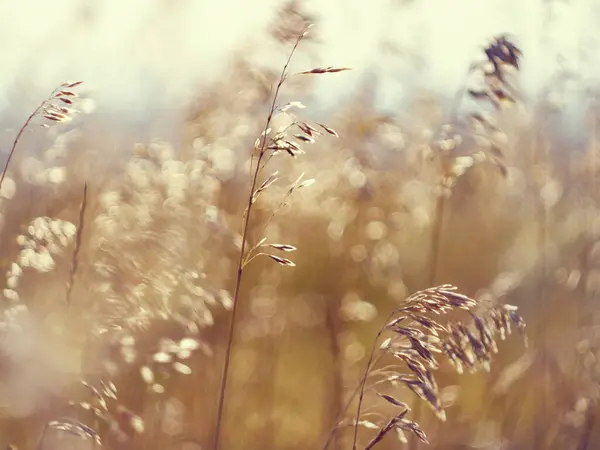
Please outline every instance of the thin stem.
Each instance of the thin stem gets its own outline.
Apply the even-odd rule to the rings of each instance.
[[[358,384],[352,393],[339,412],[337,416],[333,427],[328,431],[328,435],[322,448],[322,450],[327,450],[329,446],[333,440],[338,429],[341,419],[348,409],[352,403],[354,399],[360,391],[362,385]],[[383,353],[379,352],[372,362],[371,367],[375,366],[379,361],[383,355]],[[392,338],[393,343],[395,338]]]
[[[14,141],[3,169],[2,173],[0,177],[0,191],[9,165],[18,144],[25,130],[29,125],[32,120],[43,108],[46,104],[48,100],[43,100],[39,105],[29,116],[19,131]],[[53,91],[52,96],[55,91]]]
[[[357,446],[357,442],[358,426],[360,418],[366,383],[369,373],[373,363],[375,352],[376,346],[378,341],[382,334],[385,330],[386,325],[389,321],[396,311],[393,311],[388,317],[385,321],[384,324],[378,332],[373,342],[368,362],[363,375],[360,385],[359,394],[359,398],[357,408],[356,417],[354,425],[353,446],[353,450],[356,450]]]
[[[428,286],[434,286],[437,278],[440,258],[441,254],[440,249],[442,237],[447,199],[444,190],[444,186],[440,182],[440,187],[442,190],[437,197],[436,202],[434,221],[432,230],[429,260]],[[421,421],[423,413],[423,405],[421,401],[416,401],[414,405],[413,414],[415,422]],[[410,450],[418,450],[420,445],[420,441],[416,436],[412,436],[409,445]]]
[[[443,215],[445,208],[446,198],[442,191],[436,200],[436,212],[435,221],[432,239],[432,247],[430,257],[430,270],[428,286],[434,286],[437,274],[438,256],[439,246],[442,230]],[[455,124],[458,122],[458,114],[466,93],[467,92],[468,82],[476,67],[472,67],[468,71],[464,82],[456,92],[452,103],[449,115],[448,123]],[[443,189],[443,184],[439,186]]]
[[[47,430],[48,430],[49,426],[48,421],[47,424],[46,422],[42,431],[39,439],[36,445],[35,450],[42,450]]]
[[[434,226],[432,230],[431,244],[429,270],[428,286],[432,286],[435,285],[439,264],[439,260],[440,252],[439,252],[442,234],[446,201],[446,197],[443,192],[438,197],[436,201],[436,209]]]
[[[344,415],[352,403],[354,399],[360,391],[361,385],[357,385],[352,393],[344,405],[339,412],[337,416],[333,427],[329,431],[327,437],[323,446],[321,450],[327,450],[332,441],[335,436],[335,434],[338,429],[338,425],[342,416]],[[382,357],[383,353],[378,353],[374,359],[371,365],[372,366],[376,365],[379,360]]]
[[[446,197],[444,194],[444,184],[440,182],[441,191],[437,197],[436,202],[434,221],[432,232],[431,243],[429,258],[429,276],[427,282],[427,286],[433,286],[436,280],[439,263],[439,249],[443,228],[443,218],[446,207]],[[458,114],[467,89],[469,79],[475,69],[473,66],[467,73],[465,81],[456,92],[452,103],[449,115],[449,123],[454,124],[458,123]],[[444,176],[440,162],[440,176]]]
[[[278,205],[273,211],[266,221],[264,223],[262,232],[265,233],[267,228],[271,221],[284,205],[286,205],[286,201],[290,196],[292,192],[288,191],[284,196]]]
[[[87,181],[84,185],[83,195],[79,213],[79,222],[76,234],[75,248],[71,260],[71,266],[69,274],[69,278],[67,285],[66,301],[69,306],[71,303],[71,295],[75,277],[78,268],[79,260],[79,254],[80,252],[83,234],[85,213],[87,205]]]
[[[225,357],[222,373],[218,402],[218,406],[216,422],[216,428],[214,436],[213,449],[218,450],[220,445],[221,422],[222,422],[225,399],[234,333],[235,329],[235,320],[239,302],[239,295],[243,271],[247,238],[249,228],[250,214],[253,202],[252,201],[253,195],[256,188],[260,171],[260,164],[266,151],[267,135],[276,107],[276,103],[280,89],[286,79],[286,75],[287,69],[296,50],[305,33],[304,31],[298,38],[282,70],[279,81],[275,90],[272,103],[263,133],[263,137],[261,146],[252,180],[251,187],[248,198],[242,228],[242,241],[237,271],[233,301],[232,313],[229,327]]]
[[[341,351],[338,339],[338,324],[336,318],[337,305],[332,305],[328,304],[326,308],[326,321],[325,328],[329,338],[330,350],[332,361],[332,371],[333,375],[332,380],[333,414],[334,420],[333,427],[337,426],[337,418],[342,407],[343,393],[343,389],[341,363]],[[334,449],[340,448],[339,443],[334,441]],[[332,433],[331,438],[336,437]]]
[[[447,199],[443,179],[444,175],[441,161],[439,165],[439,170],[442,180],[439,184],[441,192],[437,195],[434,216],[428,265],[429,270],[427,286],[434,286],[438,275],[440,256],[441,256],[440,249],[444,225],[444,218],[447,205]],[[467,90],[469,79],[478,66],[476,64],[469,69],[465,78],[464,82],[456,92],[451,107],[449,115],[448,123],[456,125],[458,122],[458,115]],[[413,415],[415,422],[420,422],[423,411],[423,406],[421,402],[417,401],[414,406]],[[421,441],[414,435],[409,444],[411,450],[418,450]]]
[[[256,258],[260,256],[268,256],[271,254],[264,252],[258,252],[260,253],[256,253],[249,258],[243,262],[242,266],[242,270],[244,268],[252,261]]]

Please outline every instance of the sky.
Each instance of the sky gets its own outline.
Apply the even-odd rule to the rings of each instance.
[[[85,80],[86,88],[100,110],[118,114],[158,114],[184,104],[192,93],[209,87],[227,67],[233,52],[243,49],[260,64],[280,67],[286,55],[274,51],[265,32],[275,16],[276,7],[284,3],[279,0],[247,1],[243,0],[54,0],[0,0],[0,53],[2,60],[0,75],[0,112],[12,108],[29,110],[63,80]],[[527,95],[533,99],[561,67],[584,75],[586,86],[600,79],[597,20],[600,16],[600,2],[592,0],[565,1],[531,0],[462,0],[458,2],[443,0],[380,0],[373,2],[354,0],[304,0],[304,9],[317,18],[316,31],[323,42],[318,46],[319,63],[323,65],[348,66],[356,69],[343,78],[321,77],[316,86],[316,98],[322,108],[330,106],[351,95],[365,75],[375,73],[382,84],[377,98],[383,108],[391,107],[399,96],[409,93],[417,87],[449,92],[458,88],[470,63],[481,54],[482,45],[499,33],[511,33],[525,54],[521,81]],[[408,55],[418,55],[419,65],[406,57],[393,57],[382,51],[381,42],[392,42]],[[578,102],[586,97],[576,93],[569,96],[571,102]]]

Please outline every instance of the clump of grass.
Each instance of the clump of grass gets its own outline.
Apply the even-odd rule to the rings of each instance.
[[[410,408],[396,396],[380,391],[382,386],[387,386],[396,391],[402,387],[408,388],[433,410],[437,417],[443,421],[447,418],[440,398],[439,387],[432,372],[440,367],[439,355],[444,355],[459,373],[490,369],[493,356],[498,350],[497,339],[504,340],[511,332],[512,326],[516,326],[523,333],[526,324],[516,312],[516,307],[509,305],[493,305],[478,313],[472,311],[478,305],[475,300],[458,292],[455,286],[443,285],[417,292],[408,298],[405,305],[393,311],[377,334],[360,385],[356,416],[354,422],[353,449],[357,448],[359,426],[377,430],[376,434],[364,448],[371,449],[383,440],[393,430],[401,442],[407,442],[405,432],[413,433],[423,442],[428,443],[426,435],[417,422],[406,419]],[[379,397],[399,410],[385,423],[372,422],[362,415],[363,403],[367,387],[375,391]],[[401,366],[381,369],[376,369],[375,362],[378,357],[377,346],[378,342],[380,351],[400,361]],[[456,311],[465,311],[472,320],[470,326],[458,320],[445,324],[434,318]],[[389,334],[382,343],[378,341],[384,334]]]
[[[99,442],[121,443],[144,431],[144,419],[116,398],[116,384],[112,380],[138,366],[138,379],[151,395],[162,395],[173,381],[174,374],[189,375],[192,371],[189,361],[199,349],[210,356],[210,347],[197,336],[198,331],[214,322],[209,306],[221,305],[228,309],[231,300],[228,292],[196,286],[200,277],[192,264],[179,263],[188,253],[179,254],[163,242],[178,244],[182,225],[173,230],[175,222],[186,224],[178,215],[187,213],[180,205],[187,200],[185,191],[203,182],[201,161],[189,168],[197,176],[182,180],[181,163],[174,162],[167,148],[154,147],[158,167],[152,161],[140,170],[142,156],[130,164],[130,183],[115,191],[113,182],[101,187],[101,195],[118,202],[90,203],[87,181],[84,186],[78,209],[78,223],[47,216],[34,217],[16,240],[20,250],[6,272],[6,282],[2,294],[9,306],[4,312],[0,330],[22,333],[21,322],[31,316],[30,303],[20,296],[20,288],[36,285],[34,281],[24,284],[23,279],[28,271],[42,273],[57,271],[64,265],[60,259],[67,248],[73,246],[65,280],[67,305],[71,311],[65,314],[81,314],[76,325],[68,321],[61,326],[72,328],[83,327],[81,375],[91,399],[70,401],[79,410],[77,419],[70,417],[47,422],[39,446],[49,430],[58,430]],[[68,121],[73,110],[63,105],[73,105],[77,95],[72,89],[82,82],[63,84],[29,116],[16,137],[2,175],[2,182],[24,132],[38,117],[56,123]],[[159,248],[151,249],[164,266],[148,261],[148,266],[156,270],[156,277],[144,274],[143,283],[129,285],[140,291],[149,285],[157,290],[147,289],[144,302],[139,302],[139,293],[123,292],[123,279],[128,276],[134,281],[143,271],[133,253],[126,251],[123,259],[123,242],[131,243],[141,239]],[[161,321],[178,324],[179,339],[139,337],[151,324]],[[134,199],[141,198],[135,218],[121,214],[120,221],[114,220],[115,209],[119,207],[127,213],[132,211],[121,198],[128,195]],[[81,275],[90,297],[77,298],[73,283]],[[85,219],[88,212],[94,216],[89,238],[84,242]],[[160,220],[167,229],[163,235],[156,234],[143,225],[154,226]],[[169,289],[180,292],[180,301],[166,301],[164,292]],[[206,198],[193,200],[193,205],[203,210],[211,211]],[[150,194],[136,187],[148,187],[151,181],[157,189]],[[161,189],[165,190],[166,202],[155,202]],[[206,223],[218,222],[207,213]],[[87,379],[103,379],[98,386]],[[109,303],[109,314],[100,314]],[[57,305],[51,305],[53,312],[60,310]],[[117,255],[121,257],[122,265],[117,264]],[[98,352],[102,353],[102,358],[94,359]],[[150,396],[150,401],[161,402]]]

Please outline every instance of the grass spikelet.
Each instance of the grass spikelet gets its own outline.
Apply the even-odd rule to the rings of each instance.
[[[501,305],[488,309],[482,316],[471,311],[478,305],[475,300],[461,293],[453,285],[442,285],[417,292],[409,297],[403,306],[392,312],[378,333],[373,345],[359,388],[357,411],[354,422],[353,448],[357,447],[358,423],[363,419],[361,413],[368,380],[378,376],[374,366],[378,341],[386,331],[393,334],[378,346],[380,350],[403,362],[407,370],[404,374],[399,368],[379,382],[374,381],[374,385],[401,383],[429,406],[440,420],[446,421],[446,414],[440,398],[440,390],[432,372],[439,367],[439,355],[444,354],[460,374],[465,366],[469,371],[488,370],[497,348],[495,341],[497,335],[503,340],[511,333],[511,323],[524,331],[525,325],[521,317],[516,314],[516,309],[509,305]],[[427,442],[426,436],[417,423],[403,419],[409,409],[405,404],[390,394],[377,392],[378,396],[389,403],[404,408],[400,418],[396,416],[380,426],[379,431],[365,448],[373,448],[391,431],[412,432],[421,442]],[[455,311],[465,311],[473,320],[473,326],[468,326],[459,321],[442,324],[426,314],[445,315]]]

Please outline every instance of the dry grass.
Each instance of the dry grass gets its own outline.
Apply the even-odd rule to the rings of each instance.
[[[220,433],[223,414],[231,354],[236,326],[236,314],[240,300],[240,287],[244,270],[251,261],[262,256],[268,257],[282,266],[293,267],[295,262],[270,252],[292,252],[297,249],[293,245],[269,243],[266,236],[262,236],[254,246],[247,248],[250,219],[253,206],[258,200],[278,179],[278,170],[265,177],[265,172],[271,159],[280,154],[287,154],[295,159],[298,155],[304,153],[297,143],[314,143],[316,137],[323,134],[317,128],[296,118],[287,112],[293,108],[305,108],[302,103],[295,101],[280,107],[276,105],[282,87],[289,77],[288,67],[298,46],[308,33],[309,27],[301,31],[283,68],[275,90],[263,133],[256,141],[251,156],[250,168],[253,175],[246,208],[244,212],[241,237],[242,241],[233,298],[232,316],[230,323],[217,410],[215,438],[213,448],[217,450],[220,445]],[[314,180],[303,180],[302,174],[289,188],[263,226],[266,227],[281,208],[286,205],[289,197],[298,190],[311,185]],[[300,72],[296,75],[322,74],[342,72],[350,69],[327,67]],[[275,130],[270,129],[277,112],[288,122]],[[319,127],[327,133],[337,137],[337,132],[326,126],[319,123]]]
[[[158,139],[97,157],[93,150],[104,143],[83,125],[94,116],[68,124],[52,124],[47,136],[34,129],[28,140],[53,139],[48,149],[38,154],[27,146],[23,131],[38,119],[60,123],[67,112],[53,109],[77,96],[55,93],[25,121],[6,160],[0,188],[0,260],[3,294],[0,445],[33,448],[185,449],[210,448],[394,448],[412,436],[439,449],[590,449],[598,447],[598,320],[595,304],[600,287],[597,127],[591,128],[584,148],[565,152],[548,128],[548,102],[524,106],[510,89],[510,77],[518,77],[518,49],[503,38],[493,41],[473,71],[450,108],[427,92],[416,92],[406,113],[382,117],[369,95],[359,95],[338,107],[325,126],[298,118],[315,75],[345,70],[332,67],[306,68],[301,45],[292,61],[290,36],[298,36],[308,20],[291,1],[273,32],[280,49],[290,57],[281,74],[254,70],[242,59],[191,108],[178,146]],[[517,305],[531,330],[528,347],[504,338],[524,322],[515,312]],[[589,116],[598,123],[597,103],[590,102]]]

